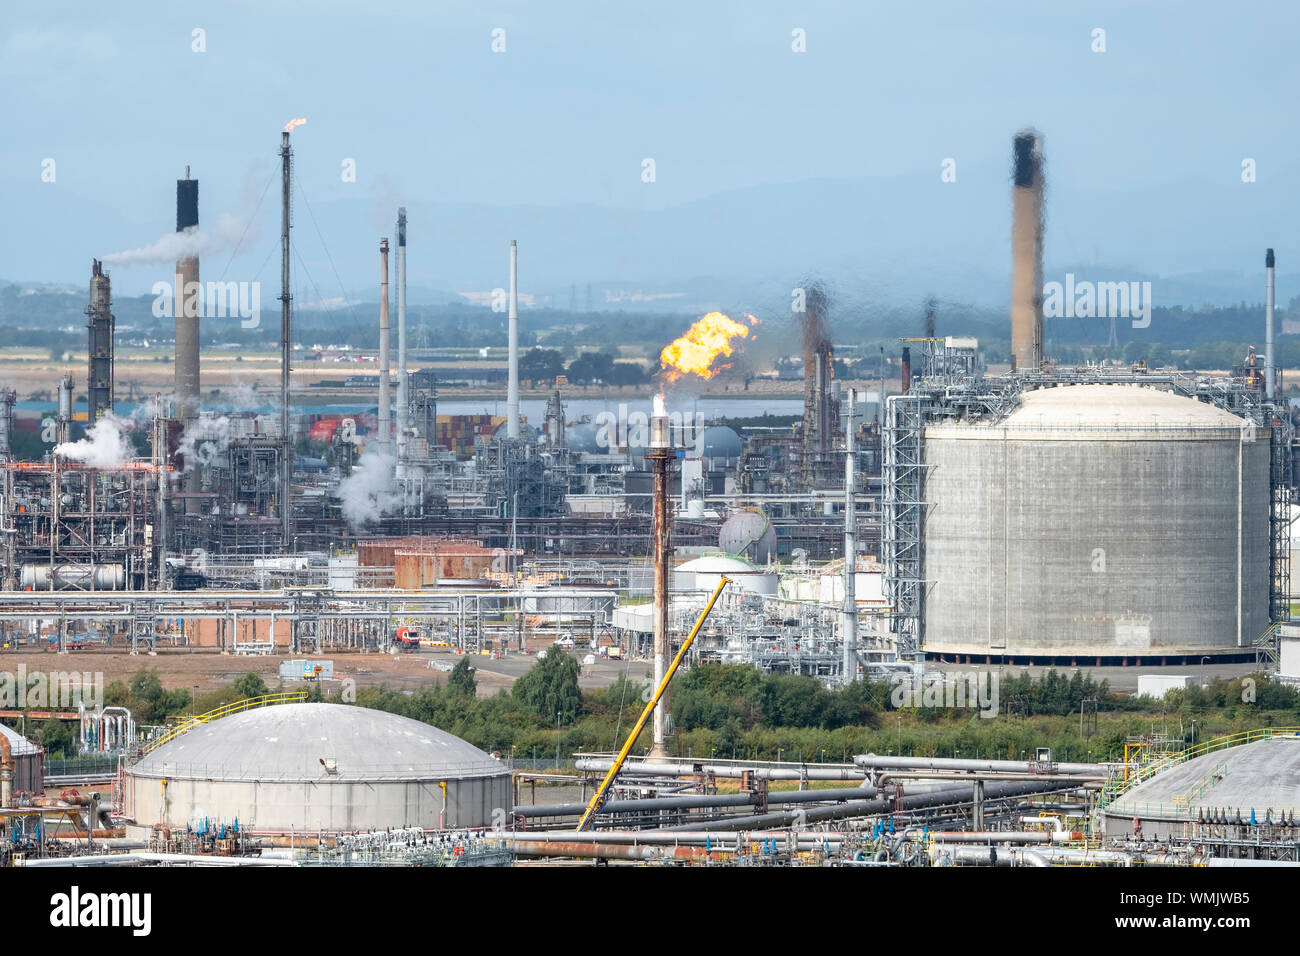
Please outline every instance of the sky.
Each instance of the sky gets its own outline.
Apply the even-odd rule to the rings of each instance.
[[[279,129],[294,116],[309,120],[295,132],[295,227],[305,296],[374,297],[378,237],[392,234],[397,205],[412,207],[412,285],[456,292],[504,284],[507,240],[521,238],[521,284],[558,295],[580,284],[622,282],[663,290],[702,276],[735,286],[824,269],[854,289],[920,294],[931,281],[953,294],[976,286],[995,299],[1009,272],[1009,165],[1012,134],[1029,125],[1043,131],[1048,164],[1048,269],[1092,262],[1143,275],[1260,272],[1264,245],[1278,246],[1279,273],[1288,274],[1287,239],[1296,232],[1300,137],[1289,115],[1300,87],[1300,5],[1287,2],[928,2],[529,2],[149,2],[109,5],[11,0],[1,25],[0,280],[85,285],[91,258],[149,245],[174,228],[174,182],[189,164],[199,182],[203,228],[226,230],[204,254],[204,276],[277,283]],[[115,289],[138,295],[171,270],[161,266],[113,264]],[[943,262],[925,262],[927,249],[941,249]],[[947,160],[957,181],[940,178]]]

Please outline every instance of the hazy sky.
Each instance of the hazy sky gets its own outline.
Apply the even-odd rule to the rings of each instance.
[[[132,2],[120,4],[9,1],[0,28],[3,148],[0,152],[0,278],[83,283],[92,255],[148,244],[174,225],[173,182],[189,163],[200,181],[205,226],[220,212],[247,216],[274,171],[280,127],[293,116],[309,119],[295,135],[296,175],[312,203],[361,198],[373,205],[376,236],[400,203],[595,204],[642,211],[662,209],[734,189],[823,178],[930,177],[937,186],[943,159],[956,159],[959,184],[992,171],[1005,177],[1012,132],[1031,123],[1047,134],[1049,181],[1066,195],[1150,195],[1153,220],[1197,203],[1200,188],[1237,189],[1244,223],[1270,230],[1283,195],[1294,204],[1299,141],[1292,113],[1300,86],[1300,4],[1289,2],[926,2],[496,2]],[[259,214],[254,268],[276,233],[274,185]],[[903,219],[892,226],[911,243],[927,225]],[[1157,260],[1158,268],[1207,268],[1193,258]],[[1256,160],[1258,183],[1241,184],[1241,162]],[[355,159],[357,182],[341,181],[341,163]],[[642,160],[655,160],[655,183],[642,182]],[[806,31],[806,53],[791,50],[795,29]],[[55,160],[56,181],[42,182],[43,160]],[[1105,29],[1105,52],[1093,52],[1095,28]],[[491,50],[496,28],[504,29],[505,53]],[[193,52],[195,28],[203,30],[204,52]],[[1077,235],[1072,244],[1092,248],[1096,236]],[[871,211],[846,208],[848,222]],[[312,228],[299,210],[295,226]]]

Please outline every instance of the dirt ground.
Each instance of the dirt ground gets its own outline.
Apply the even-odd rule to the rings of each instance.
[[[102,673],[104,685],[128,680],[141,668],[155,668],[166,689],[184,688],[200,696],[227,684],[249,671],[258,673],[271,689],[279,685],[279,664],[290,658],[283,654],[271,656],[223,654],[215,650],[160,646],[156,654],[131,655],[128,651],[89,649],[68,652],[61,656],[41,649],[25,648],[0,652],[0,670],[13,671],[22,663],[29,674],[41,669]],[[335,682],[325,684],[326,691],[351,678],[357,688],[384,686],[398,691],[445,684],[449,672],[431,667],[434,663],[452,667],[460,658],[453,650],[422,648],[419,652],[393,655],[374,652],[302,655],[300,659],[333,661]],[[471,658],[480,696],[490,696],[509,687],[537,662],[536,652],[548,645],[550,641],[529,642],[529,654],[514,653],[498,660],[481,654]],[[579,684],[587,690],[610,685],[622,673],[646,683],[649,663],[599,660],[591,665],[581,665]],[[285,689],[306,688],[305,683],[285,682]],[[588,652],[578,650],[580,662]]]

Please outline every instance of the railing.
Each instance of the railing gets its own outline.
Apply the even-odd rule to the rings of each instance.
[[[1300,737],[1300,728],[1265,728],[1212,739],[1178,752],[1171,753],[1131,771],[1126,778],[1113,780],[1104,787],[1096,808],[1098,814],[1130,789],[1161,772],[1194,758],[1238,745],[1279,737]]]
[[[263,706],[304,702],[307,697],[307,692],[298,692],[273,694],[240,700],[230,704],[226,704],[203,714],[187,718],[146,743],[142,748],[142,754],[147,754],[203,724],[227,716]]]
[[[1208,789],[1227,775],[1227,766],[1226,762],[1213,768],[1187,791],[1181,794],[1174,795],[1173,799],[1175,804],[1187,805],[1199,797]]]

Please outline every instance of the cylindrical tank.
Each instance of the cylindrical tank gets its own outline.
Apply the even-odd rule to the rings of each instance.
[[[12,795],[19,793],[41,795],[43,791],[44,752],[41,747],[31,742],[14,730],[0,724],[0,733],[7,737],[14,762],[15,774],[12,783]]]
[[[1150,387],[1088,384],[1027,391],[1019,408],[998,424],[931,424],[925,430],[924,638],[926,652],[1007,656],[1135,656],[1234,652],[1249,645],[1269,627],[1269,431],[1214,406]]]
[[[360,706],[304,702],[253,709],[204,724],[152,751],[125,771],[126,815],[140,823],[182,826],[206,820],[216,823],[238,820],[241,828],[253,830],[330,832],[397,827],[484,827],[496,825],[513,804],[510,768],[461,739],[418,721]]]
[[[125,570],[122,564],[87,565],[55,565],[52,570],[49,564],[23,564],[20,570],[20,586],[22,590],[40,591],[59,590],[123,590],[126,585]]]

